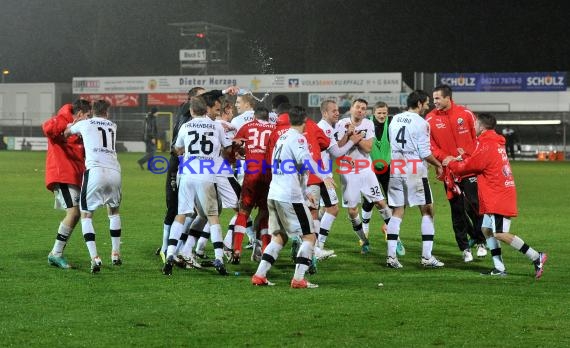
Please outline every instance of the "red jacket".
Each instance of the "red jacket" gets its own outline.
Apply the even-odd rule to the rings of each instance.
[[[482,133],[478,138],[478,143],[475,150],[472,155],[459,162],[454,161],[450,162],[449,167],[452,172],[462,176],[473,174],[477,174],[479,205],[480,214],[496,214],[511,217],[517,216],[516,195],[515,183],[508,158],[505,148],[505,138],[491,129]]]
[[[462,148],[468,156],[474,151],[476,141],[475,122],[475,117],[473,113],[464,107],[457,105],[452,100],[450,109],[445,111],[434,109],[425,117],[430,126],[430,135],[431,149],[432,153],[440,162],[448,156],[453,156],[455,157],[459,155],[458,148]]]
[[[60,109],[57,114],[42,124],[43,133],[48,139],[48,147],[46,159],[46,188],[52,191],[55,183],[63,183],[81,186],[82,176],[85,170],[85,159],[83,143],[81,138],[74,134],[66,139],[63,134],[68,124],[74,122],[71,104],[65,104]]]

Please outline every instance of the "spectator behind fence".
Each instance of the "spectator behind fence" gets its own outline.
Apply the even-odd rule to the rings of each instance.
[[[144,170],[143,164],[145,163],[154,156],[156,150],[158,130],[157,127],[156,115],[157,111],[158,111],[156,107],[152,107],[150,111],[146,116],[144,121],[144,125],[143,140],[145,143],[145,150],[146,154],[141,158],[137,161],[141,169]]]
[[[502,135],[505,137],[506,141],[506,148],[508,156],[514,160],[515,160],[515,144],[519,143],[518,135],[516,131],[508,126],[502,130]]]

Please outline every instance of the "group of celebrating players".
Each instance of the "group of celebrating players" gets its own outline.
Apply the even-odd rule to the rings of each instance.
[[[387,119],[387,104],[379,103],[373,109],[384,117],[367,117],[368,102],[358,98],[351,103],[350,116],[339,120],[339,107],[332,99],[323,101],[320,108],[322,118],[318,123],[312,120],[302,106],[292,106],[285,95],[274,96],[271,111],[257,103],[252,94],[240,94],[237,87],[208,91],[198,87],[190,90],[188,101],[181,106],[174,129],[170,166],[166,181],[167,212],[164,220],[163,243],[157,252],[163,259],[162,274],[171,275],[175,265],[185,268],[214,267],[220,275],[229,275],[223,259],[238,265],[242,259],[244,235],[248,234],[252,251],[251,259],[259,263],[251,281],[254,286],[273,285],[266,275],[291,237],[295,270],[290,284],[292,288],[316,288],[304,275],[315,270],[316,261],[336,256],[333,250],[325,250],[325,244],[339,210],[332,165],[333,159],[346,170],[340,173],[342,201],[364,254],[369,252],[368,225],[372,209],[375,205],[384,221],[383,228],[387,242],[386,267],[398,269],[404,267],[397,257],[406,253],[398,234],[406,207],[418,206],[421,214],[422,249],[420,263],[423,267],[439,268],[445,265],[432,254],[435,233],[432,195],[428,177],[429,164],[434,167],[438,178],[444,181],[450,203],[456,240],[466,263],[473,260],[470,249],[474,243],[481,258],[491,251],[494,267],[487,275],[504,277],[507,273],[501,255],[501,240],[517,249],[533,262],[536,278],[541,278],[547,255],[532,248],[516,235],[509,233],[510,218],[517,215],[514,180],[504,148],[504,138],[495,132],[496,120],[491,114],[475,115],[452,101],[450,87],[437,86],[433,94],[436,108],[424,118],[430,108],[430,96],[422,90],[413,91],[407,98],[407,110]],[[112,264],[120,265],[120,221],[118,210],[121,194],[120,171],[114,147],[117,127],[105,117],[108,106],[94,104],[95,117],[89,118],[91,111],[85,103],[79,101],[64,108],[44,125],[44,131],[49,138],[46,185],[55,193],[57,205],[67,210],[66,218],[62,221],[48,263],[61,268],[69,268],[62,249],[79,218],[79,200],[83,234],[90,254],[92,272],[100,272],[101,260],[97,253],[91,215],[98,206],[108,205],[112,246]],[[230,221],[227,235],[223,236],[219,216],[224,207],[235,211]],[[58,176],[56,167],[67,158],[67,177]],[[204,251],[208,240],[212,241],[214,256],[210,260]],[[234,118],[231,96],[237,96],[235,106],[239,115]],[[249,216],[256,207],[258,212],[253,222]],[[363,201],[362,220],[357,206]],[[87,170],[82,167],[83,147]],[[205,171],[204,162],[213,163]],[[236,167],[243,176],[233,174]]]

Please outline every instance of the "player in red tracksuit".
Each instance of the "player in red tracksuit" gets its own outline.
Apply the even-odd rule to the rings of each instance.
[[[239,211],[234,225],[233,244],[233,251],[232,260],[239,262],[241,255],[243,237],[246,231],[246,224],[252,209],[257,206],[259,210],[259,228],[262,244],[261,251],[263,251],[267,245],[271,241],[271,237],[268,233],[268,221],[267,198],[271,176],[270,173],[271,169],[268,165],[264,165],[268,140],[276,125],[269,122],[269,111],[264,107],[257,107],[254,112],[254,120],[243,125],[239,130],[234,137],[234,142],[240,141],[244,143],[246,160],[245,161],[245,173],[241,191],[239,206]],[[252,253],[252,259],[257,254],[261,257],[261,253],[254,249]],[[258,244],[253,246],[258,249]]]
[[[71,104],[65,104],[58,110],[57,114],[42,124],[42,130],[48,141],[48,146],[46,158],[46,188],[55,194],[55,208],[66,209],[66,216],[60,223],[54,245],[48,257],[48,264],[61,268],[66,269],[71,267],[63,256],[63,250],[74,228],[79,220],[80,215],[78,203],[83,174],[85,170],[85,157],[82,139],[75,135],[66,139],[63,134],[68,124],[75,123],[77,119],[89,117],[92,108],[88,101],[80,99]]]
[[[467,157],[474,151],[476,136],[474,125],[475,117],[472,112],[462,106],[456,105],[452,99],[452,89],[446,85],[440,85],[433,90],[433,100],[436,108],[426,115],[426,120],[430,126],[430,138],[432,154],[441,162],[448,156],[461,157]],[[472,174],[459,178],[457,185],[445,185],[451,210],[452,224],[457,245],[463,253],[464,262],[471,262],[473,258],[469,243],[478,244],[477,256],[482,257],[486,255],[485,240],[480,230],[482,219],[478,216],[477,179]],[[461,191],[453,190],[454,186],[458,187]],[[467,240],[469,235],[471,241]]]
[[[532,261],[535,268],[535,275],[537,279],[541,277],[544,269],[544,264],[547,259],[547,254],[535,250],[525,243],[521,238],[516,235],[509,233],[511,218],[517,216],[516,195],[515,183],[505,147],[505,138],[495,132],[496,120],[494,115],[483,113],[477,116],[476,126],[478,137],[478,143],[476,148],[469,157],[459,161],[455,156],[448,156],[443,162],[455,175],[477,175],[478,183],[479,213],[483,215],[482,230],[486,238],[486,242],[491,252],[495,268],[485,274],[489,275],[504,276],[506,272],[501,255],[500,241],[508,244],[526,256]]]

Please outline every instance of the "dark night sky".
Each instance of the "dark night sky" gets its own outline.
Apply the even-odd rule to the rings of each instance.
[[[245,31],[233,40],[232,74],[262,73],[254,47],[263,47],[265,53],[273,58],[274,73],[427,72],[570,71],[570,26],[565,1],[432,1],[378,0],[372,1],[272,0],[212,1],[57,0],[43,1],[21,0],[0,0],[0,68],[11,69],[7,82],[70,82],[73,76],[126,76],[179,75],[178,51],[188,43],[167,23],[204,21]]]

